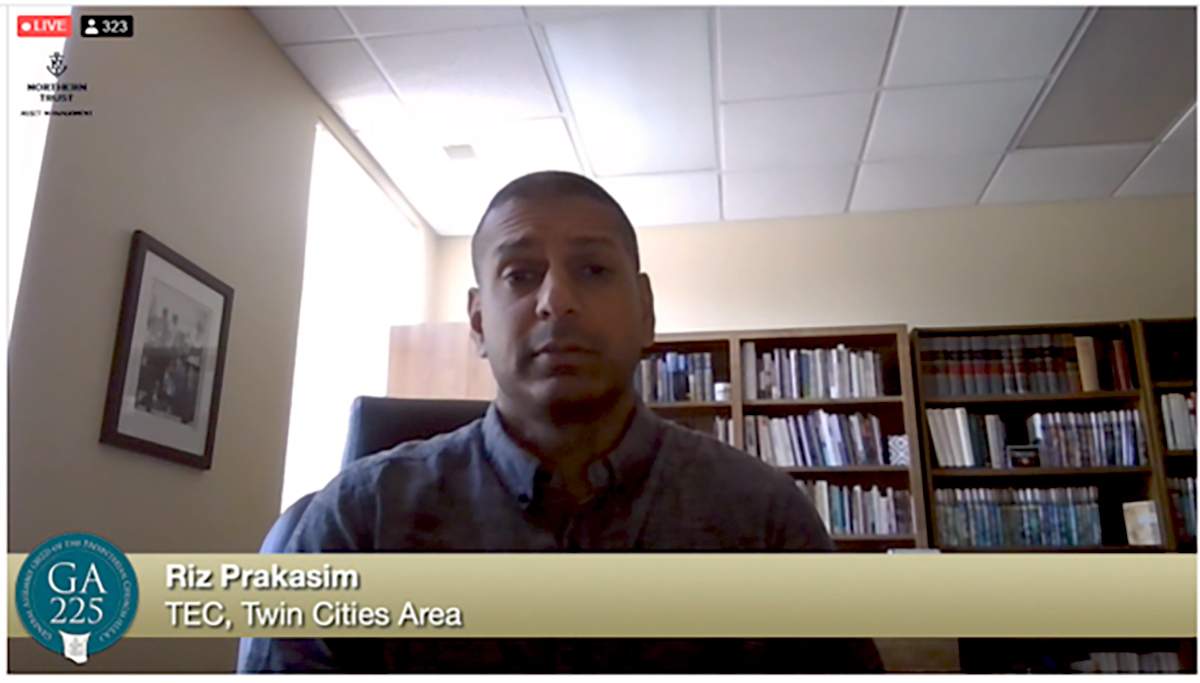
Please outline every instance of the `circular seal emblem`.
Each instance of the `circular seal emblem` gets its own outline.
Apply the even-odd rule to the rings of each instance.
[[[88,655],[107,649],[127,631],[135,616],[138,602],[137,577],[131,564],[124,554],[108,541],[92,534],[73,533],[57,536],[45,542],[26,558],[17,576],[16,589],[16,606],[23,624],[30,635],[43,646],[79,664],[86,663]]]

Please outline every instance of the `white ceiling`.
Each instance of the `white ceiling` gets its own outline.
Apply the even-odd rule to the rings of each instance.
[[[1125,136],[1122,143],[1018,149],[1018,143],[1098,14],[1083,7],[940,8],[698,7],[486,7],[270,7],[251,10],[318,92],[339,112],[430,225],[442,235],[470,235],[492,195],[510,179],[538,169],[565,169],[593,176],[616,197],[638,226],[972,205],[1196,192],[1195,66],[1191,82],[1156,89],[1152,110],[1137,111],[1136,91],[1127,98],[1139,124],[1162,121],[1153,139]],[[444,147],[470,144],[475,159],[451,159]],[[1097,117],[1097,112],[1070,108],[1076,94],[1054,116]],[[1153,62],[1121,77],[1152,79]],[[1120,33],[1121,19],[1105,16],[1104,31]],[[1088,54],[1104,52],[1103,45],[1088,44]],[[1139,37],[1154,27],[1142,20]]]

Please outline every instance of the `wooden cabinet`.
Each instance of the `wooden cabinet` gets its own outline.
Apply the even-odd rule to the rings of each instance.
[[[470,337],[470,328],[466,322],[392,327],[390,335],[387,396],[397,398],[493,400],[496,387],[489,363],[476,353]]]

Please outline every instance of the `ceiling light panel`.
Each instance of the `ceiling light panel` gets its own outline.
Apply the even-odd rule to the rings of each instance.
[[[882,91],[864,157],[868,162],[927,156],[1003,152],[1008,146],[1042,86],[1042,80],[1023,80],[946,86],[936,86]]]
[[[721,109],[723,132],[723,168],[728,171],[791,167],[833,162],[857,162],[868,127],[874,94],[862,93],[722,104]]]
[[[850,205],[851,212],[879,211],[966,206],[975,204],[1000,162],[1001,154],[936,157],[863,164],[859,169]]]
[[[1196,189],[1196,173],[1197,151],[1194,136],[1190,142],[1168,142],[1155,148],[1145,160],[1116,192],[1116,196],[1144,196],[1194,193]]]
[[[289,58],[323,98],[335,108],[352,128],[358,130],[399,124],[396,118],[401,110],[400,103],[359,42],[351,40],[316,44],[291,46],[283,49]]]
[[[356,30],[363,36],[397,35],[438,32],[522,24],[526,21],[520,7],[407,7],[361,6],[344,8],[346,15]]]
[[[722,174],[723,194],[723,215],[726,220],[747,220],[785,218],[801,216],[838,214],[844,211],[851,187],[855,168],[853,164],[839,164],[778,171],[761,171],[728,173]]]
[[[835,8],[805,7],[727,8],[716,9],[719,34],[720,94],[722,101],[732,101],[846,92],[878,87],[897,12],[894,8],[848,7]]]
[[[1104,198],[1111,195],[1149,151],[1149,144],[1119,145],[1022,150],[1007,154],[980,202],[989,204],[1048,201],[1066,201]]]
[[[483,121],[546,117],[558,115],[558,107],[529,29],[521,26],[366,39],[367,44],[397,88],[402,102],[414,115],[432,125],[467,126]],[[458,144],[459,140],[444,140],[441,144]]]
[[[1020,140],[1019,148],[1055,147],[1153,141],[1196,97],[1196,8],[1148,8],[1110,7],[1099,9]]]
[[[336,9],[329,7],[259,7],[250,10],[277,43],[282,46],[301,43],[347,39],[354,37],[353,31]]]
[[[601,176],[714,170],[716,162],[709,42],[708,12],[700,9],[667,9],[629,14],[604,15],[585,20],[546,24],[546,37],[594,173]]]
[[[885,80],[885,87],[942,84],[1048,76],[1084,14],[1084,8],[1012,7],[914,7],[905,9],[901,16],[894,49]]]
[[[715,222],[721,221],[721,212],[717,174],[713,172],[700,172],[605,178],[598,181],[618,202],[636,227]]]

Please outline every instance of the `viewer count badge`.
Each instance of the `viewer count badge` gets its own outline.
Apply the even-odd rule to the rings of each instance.
[[[138,601],[137,577],[129,560],[110,542],[92,534],[72,533],[58,536],[45,542],[26,558],[16,579],[16,607],[26,630],[40,644],[78,664],[85,664],[89,655],[104,650],[125,634],[135,617]]]

